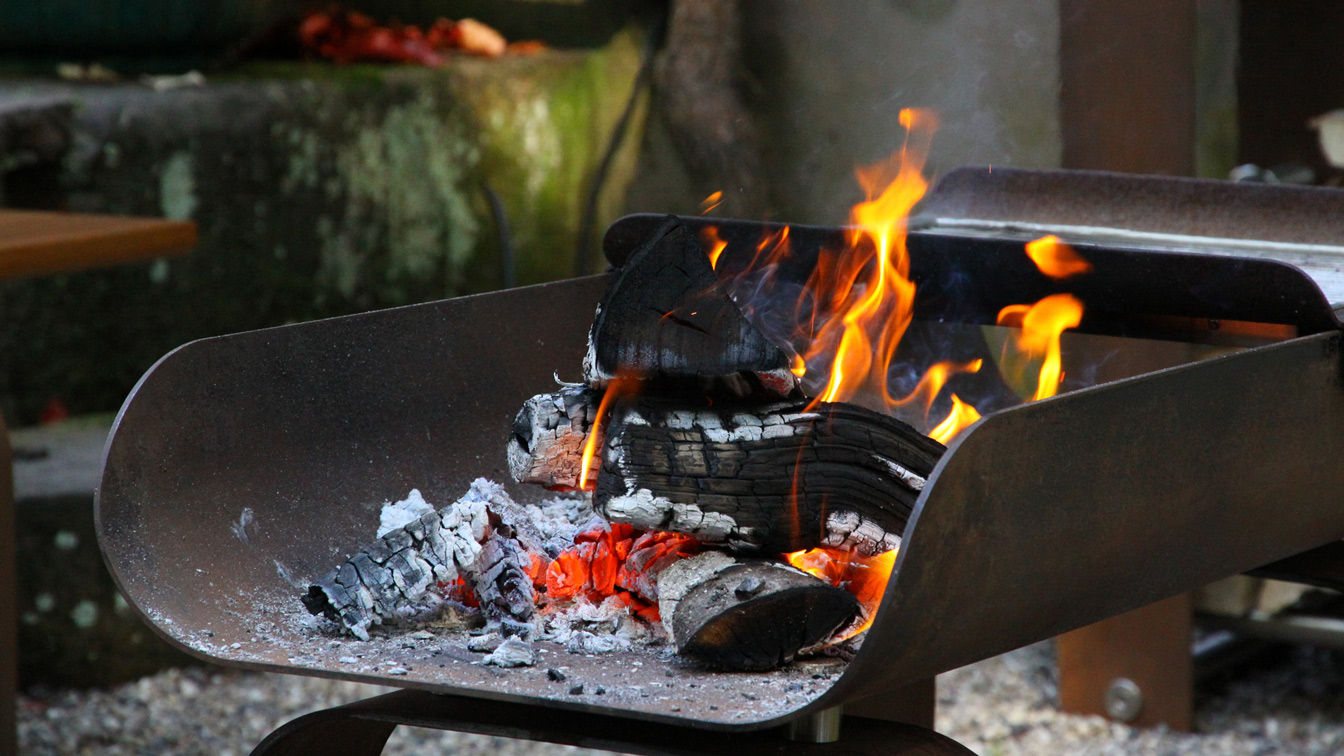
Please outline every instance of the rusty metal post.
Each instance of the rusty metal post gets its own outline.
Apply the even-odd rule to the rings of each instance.
[[[1133,0],[1119,4],[1087,0],[1060,0],[1060,40],[1062,168],[1193,176],[1196,159],[1196,0]],[[1058,640],[1061,708],[1069,712],[1108,715],[1139,725],[1166,724],[1175,729],[1190,729],[1192,666],[1190,654],[1191,601],[1187,595],[1170,599],[1061,636]]]
[[[1164,724],[1174,730],[1189,731],[1192,725],[1193,660],[1191,653],[1192,607],[1191,594],[1186,593],[1059,636],[1057,640],[1060,708],[1073,713],[1100,715],[1141,727]]]
[[[1063,146],[1062,167],[1189,176],[1194,174],[1196,154],[1195,62],[1196,58],[1196,0],[1129,0],[1125,2],[1100,2],[1096,0],[1060,0],[1060,106]]]
[[[18,621],[16,548],[17,532],[14,506],[12,456],[6,426],[0,416],[0,753],[17,753],[17,729],[16,702],[18,653],[17,648],[17,625]]]

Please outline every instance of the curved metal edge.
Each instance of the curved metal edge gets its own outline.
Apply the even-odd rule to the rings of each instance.
[[[105,537],[105,525],[102,509],[102,495],[109,457],[114,446],[118,441],[119,433],[124,417],[140,392],[153,378],[156,371],[162,366],[198,344],[222,337],[212,337],[192,341],[174,348],[161,357],[142,374],[123,402],[117,413],[103,446],[99,483],[94,492],[93,511],[96,539],[101,556],[119,595],[126,599],[126,603],[138,618],[163,640],[176,649],[190,656],[207,662],[219,664],[224,662],[182,642],[174,635],[165,629],[133,600],[119,559],[110,550],[109,538]]]
[[[947,737],[916,726],[850,717],[843,721],[840,742],[825,744],[787,742],[778,728],[752,731],[717,731],[674,724],[645,723],[636,729],[623,717],[593,713],[573,713],[549,706],[495,702],[407,690],[395,692],[299,717],[273,732],[252,751],[252,756],[327,754],[338,756],[374,756],[395,726],[405,725],[543,742],[646,756],[842,756],[883,753],[895,756],[961,756],[974,753]]]
[[[878,692],[1050,637],[1344,536],[1344,471],[1334,472],[1344,445],[1344,333],[1319,334],[1101,385],[986,415],[953,443],[931,475],[904,532],[903,545],[869,637],[836,685],[815,703],[823,705]],[[1136,396],[1150,406],[1166,407],[1175,416],[1198,414],[1192,408],[1176,406],[1170,395],[1201,396],[1208,407],[1248,386],[1266,390],[1264,395],[1241,395],[1264,407],[1283,397],[1293,397],[1291,418],[1259,415],[1279,435],[1309,432],[1308,416],[1322,425],[1311,447],[1296,445],[1277,452],[1294,463],[1255,461],[1237,469],[1216,465],[1187,492],[1180,477],[1172,476],[1170,498],[1148,497],[1111,487],[1118,479],[1064,467],[1078,462],[1060,450],[1076,443],[1079,432],[1141,433],[1146,417],[1121,430],[1100,424],[1119,408],[1133,408]],[[1041,494],[1013,501],[1035,525],[1019,533],[1039,547],[1032,564],[998,564],[999,571],[1012,568],[1049,585],[1026,584],[1021,595],[1002,599],[1028,605],[1034,600],[1050,628],[1029,637],[1006,638],[1002,628],[982,619],[996,608],[960,600],[967,588],[998,577],[981,554],[966,560],[948,558],[950,543],[937,541],[955,534],[958,548],[986,542],[981,520],[1004,522],[1006,501],[987,502],[1006,478],[1040,478],[1015,484],[1018,490],[1043,489]],[[1256,426],[1238,423],[1234,406],[1207,418],[1207,427],[1189,426],[1187,436],[1170,417],[1156,433],[1169,438],[1141,438],[1126,451],[1141,461],[1162,454],[1224,453],[1229,441],[1214,430],[1223,427],[1244,431]],[[1110,498],[1111,514],[1128,519],[1122,527],[1088,529],[1074,501],[1040,502],[1052,492],[1075,496],[1082,492]],[[1097,555],[1086,580],[1052,571],[1067,549],[1085,541]],[[1256,488],[1240,495],[1229,487],[1240,480],[1281,480],[1296,468],[1316,471],[1313,478],[1295,477],[1279,488]],[[1272,490],[1276,496],[1293,493],[1297,514],[1254,494]],[[1035,515],[1055,513],[1054,504],[1075,506],[1060,523]],[[949,604],[962,607],[964,613],[953,622]],[[963,560],[986,571],[969,575]],[[1083,581],[1092,589],[1084,600],[1078,596]],[[1145,557],[1162,569],[1143,569]],[[873,672],[884,668],[898,673],[884,677]],[[1106,438],[1096,439],[1097,448],[1110,448]],[[930,636],[940,642],[921,649]],[[968,489],[978,495],[958,500]],[[1178,464],[1162,458],[1158,467]]]

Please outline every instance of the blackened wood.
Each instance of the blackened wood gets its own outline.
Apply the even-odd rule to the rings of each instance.
[[[799,652],[822,643],[850,624],[860,611],[858,600],[851,594],[810,575],[778,563],[750,562],[722,568],[686,592],[677,604],[670,623],[679,654],[730,670],[767,670],[792,660]]]
[[[873,555],[895,548],[921,489],[946,448],[896,419],[845,403],[820,403],[808,410],[806,401],[734,405],[705,403],[696,407],[640,397],[616,402],[612,407],[595,492],[594,506],[609,519],[647,529],[683,532],[709,543],[723,543],[741,551],[788,552],[824,545]]]
[[[566,386],[554,393],[537,395],[528,400],[515,418],[507,448],[507,456],[512,477],[518,482],[535,483],[552,490],[577,490],[580,486],[583,448],[596,416],[601,394],[597,391],[581,386]]]
[[[322,614],[362,640],[368,640],[370,626],[397,623],[434,610],[443,602],[433,589],[440,583],[449,583],[461,577],[473,587],[489,623],[507,634],[526,634],[535,606],[534,590],[523,566],[530,558],[522,553],[534,544],[523,545],[518,538],[527,538],[517,507],[500,485],[479,478],[464,496],[452,504],[425,515],[378,538],[310,585],[301,602],[313,615]]]
[[[719,283],[707,255],[694,233],[673,215],[631,257],[617,275],[599,307],[589,335],[589,349],[584,362],[584,377],[593,387],[602,387],[617,375],[628,374],[647,379],[715,378],[743,373],[757,376],[775,396],[787,394],[796,385],[785,352],[750,324]]]

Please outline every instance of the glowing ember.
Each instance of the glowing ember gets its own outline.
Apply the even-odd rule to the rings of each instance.
[[[715,191],[704,199],[701,204],[701,214],[707,214],[721,205],[723,196],[722,191]]]
[[[1063,331],[1078,326],[1082,320],[1083,303],[1070,294],[1062,293],[1048,296],[1032,305],[1013,305],[1000,310],[997,323],[1002,326],[1020,327],[1021,331],[1016,340],[1016,349],[1029,359],[1043,359],[1037,382],[1037,389],[1031,400],[1037,400],[1054,396],[1062,379],[1060,338]]]
[[[1052,235],[1026,243],[1026,252],[1042,273],[1053,278],[1065,278],[1091,271],[1093,266],[1068,245]]]
[[[823,548],[807,550],[785,554],[784,558],[792,565],[835,586],[844,587],[857,597],[862,608],[861,620],[833,640],[837,642],[853,637],[867,630],[875,617],[895,562],[898,551],[893,550],[871,557],[864,557],[852,552]]]

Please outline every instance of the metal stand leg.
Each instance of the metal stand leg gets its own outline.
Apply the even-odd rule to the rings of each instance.
[[[1192,607],[1190,594],[1183,594],[1060,636],[1057,641],[1061,709],[1072,713],[1097,714],[1145,728],[1163,724],[1175,730],[1187,731],[1192,727],[1193,663],[1191,653]]]
[[[18,608],[17,604],[16,521],[14,508],[12,455],[3,418],[0,418],[0,753],[17,753],[17,725],[16,702],[18,657],[17,638]]]
[[[376,756],[397,724],[467,732],[650,756],[835,756],[837,747],[850,754],[880,754],[884,756],[967,756],[972,752],[944,736],[920,727],[859,717],[844,720],[841,745],[788,742],[782,728],[750,732],[709,730],[524,703],[509,703],[404,690],[297,718],[273,732],[252,752],[252,756]]]

